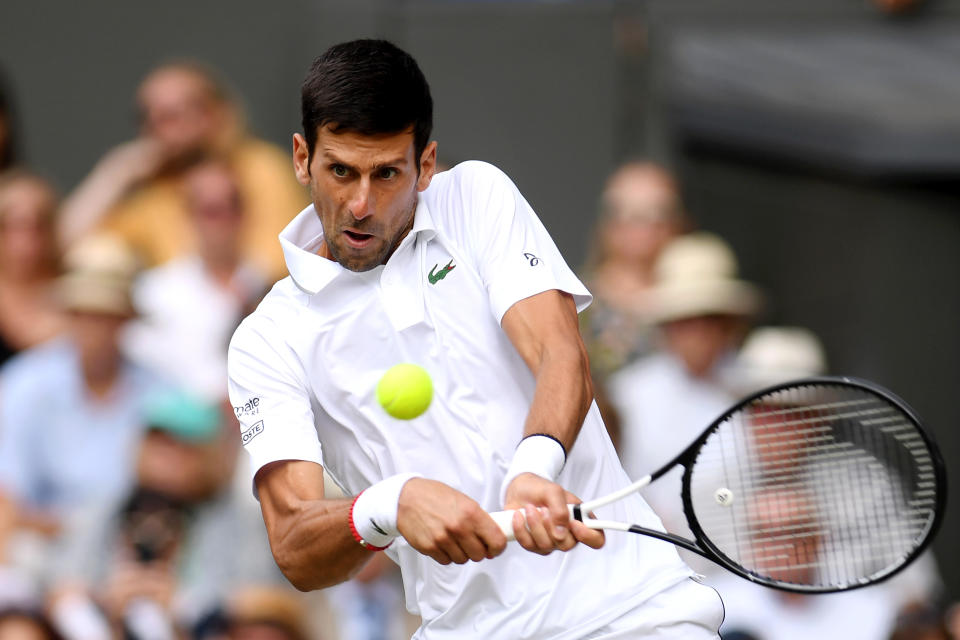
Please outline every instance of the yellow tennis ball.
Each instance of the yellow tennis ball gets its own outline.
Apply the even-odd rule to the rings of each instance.
[[[390,368],[383,376],[377,384],[376,392],[377,400],[389,415],[399,419],[407,420],[415,418],[425,412],[432,400],[433,392],[432,380],[426,370],[418,365],[410,363],[401,363]]]

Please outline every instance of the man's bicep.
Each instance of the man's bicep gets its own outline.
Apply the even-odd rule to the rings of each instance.
[[[520,300],[512,305],[504,314],[501,324],[502,328],[530,369],[536,374],[542,361],[545,350],[549,348],[567,350],[573,355],[583,352],[582,342],[579,331],[576,305],[573,296],[563,291],[551,289]]]
[[[284,520],[294,517],[306,503],[324,500],[324,479],[322,466],[313,462],[298,460],[282,460],[267,464],[255,473],[254,482],[260,500],[261,508],[268,531],[272,533]]]

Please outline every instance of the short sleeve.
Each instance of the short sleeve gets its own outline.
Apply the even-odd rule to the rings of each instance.
[[[321,449],[314,422],[307,384],[298,360],[284,340],[279,327],[265,318],[254,315],[246,319],[236,331],[231,341],[228,353],[229,394],[235,415],[240,424],[242,445],[250,457],[251,478],[265,465],[279,460],[301,460],[322,464]]]
[[[497,168],[481,162],[469,162],[470,174],[463,184],[467,197],[466,207],[472,247],[479,271],[498,322],[512,305],[521,300],[550,289],[557,289],[573,295],[578,311],[585,309],[592,299],[587,289],[568,266],[543,224],[511,180]]]

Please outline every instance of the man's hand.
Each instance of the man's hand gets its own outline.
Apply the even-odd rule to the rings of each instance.
[[[514,533],[518,543],[528,550],[545,556],[555,550],[568,551],[579,542],[596,549],[602,547],[605,541],[604,532],[586,527],[583,523],[570,519],[568,504],[579,504],[581,500],[557,484],[531,473],[522,473],[512,481],[507,489],[504,508],[518,510],[513,519]]]
[[[125,560],[120,560],[110,573],[101,597],[105,608],[109,616],[116,621],[122,619],[127,606],[135,598],[144,598],[154,602],[165,610],[169,610],[176,587],[176,578],[174,569],[168,562],[157,562],[146,564]]]
[[[464,494],[442,483],[422,478],[413,478],[404,485],[398,504],[397,525],[399,531],[413,548],[444,565],[452,563],[460,564],[496,557],[504,551],[507,543],[506,537],[486,511],[475,501]]]

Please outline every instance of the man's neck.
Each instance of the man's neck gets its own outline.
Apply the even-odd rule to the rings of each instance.
[[[222,286],[226,286],[231,283],[240,264],[239,256],[234,253],[217,256],[209,254],[205,255],[201,255],[201,261],[203,268],[213,280]]]
[[[120,361],[118,356],[114,361],[108,364],[99,362],[94,366],[83,363],[83,380],[86,388],[90,395],[97,400],[104,400],[110,395],[119,380],[120,374]]]

